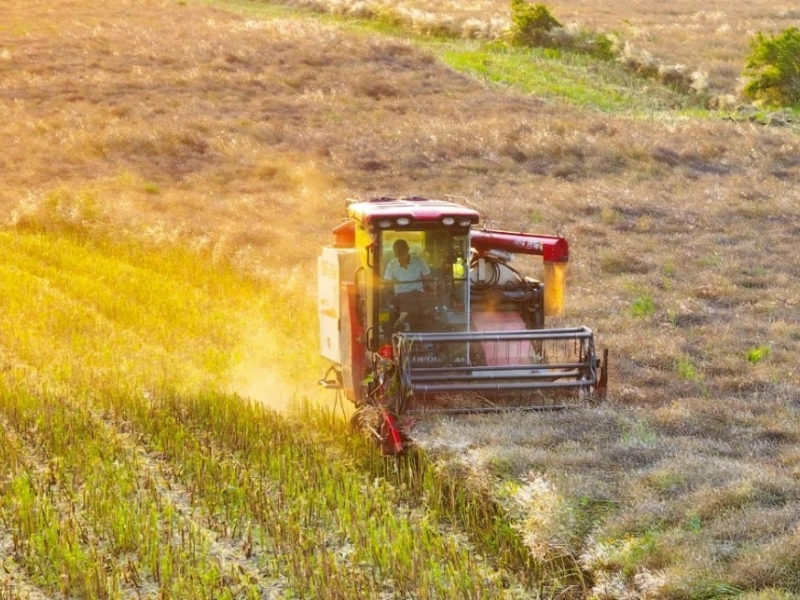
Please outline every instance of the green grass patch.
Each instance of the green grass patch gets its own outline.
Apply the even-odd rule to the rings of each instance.
[[[702,375],[696,365],[687,357],[683,356],[678,359],[676,363],[676,368],[679,378],[688,381],[699,381],[702,379]]]
[[[756,364],[761,362],[765,360],[770,356],[771,352],[771,347],[767,345],[762,345],[749,349],[746,353],[746,358],[748,362],[752,364]]]
[[[643,295],[634,300],[631,306],[631,316],[638,318],[645,318],[653,314],[656,308],[653,299],[648,295]]]
[[[643,84],[603,61],[576,54],[535,49],[505,49],[477,48],[463,41],[460,45],[451,44],[440,53],[444,61],[456,70],[474,74],[491,83],[513,87],[528,93],[566,101],[579,106],[590,107],[607,112],[641,112],[673,108],[678,97],[665,90],[662,99],[652,92],[648,96],[642,93]]]

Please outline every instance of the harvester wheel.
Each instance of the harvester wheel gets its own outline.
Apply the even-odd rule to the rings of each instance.
[[[351,433],[367,434],[375,437],[379,437],[378,428],[380,427],[380,423],[374,410],[366,406],[359,406],[349,420],[349,428]]]
[[[351,418],[349,424],[351,432],[365,435],[371,439],[379,445],[384,455],[391,456],[397,455],[402,452],[404,445],[403,435],[400,431],[396,417],[389,412],[370,406],[363,406],[358,408]]]

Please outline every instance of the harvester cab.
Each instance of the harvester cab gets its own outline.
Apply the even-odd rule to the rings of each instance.
[[[334,243],[324,248],[318,260],[318,301],[321,353],[332,364],[321,384],[339,391],[356,406],[356,418],[379,438],[387,452],[396,453],[403,449],[403,416],[435,412],[453,413],[564,408],[603,399],[607,380],[607,359],[596,357],[593,332],[585,327],[545,328],[545,318],[564,315],[565,271],[569,256],[568,242],[561,237],[481,229],[477,211],[453,202],[416,197],[398,198],[381,197],[347,204],[347,217],[334,230]],[[523,274],[511,264],[517,254],[543,257],[541,280]]]

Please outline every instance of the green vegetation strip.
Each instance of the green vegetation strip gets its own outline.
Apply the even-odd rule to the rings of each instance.
[[[524,92],[554,99],[560,99],[579,106],[594,108],[606,112],[648,112],[676,108],[688,103],[688,99],[665,88],[652,89],[645,95],[642,90],[648,83],[626,74],[612,64],[585,56],[553,50],[507,49],[488,45],[478,48],[471,44],[464,42],[460,44],[447,44],[440,54],[445,63],[459,71],[473,74],[491,83],[513,87]]]

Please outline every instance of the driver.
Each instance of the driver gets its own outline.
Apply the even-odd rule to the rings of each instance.
[[[395,256],[386,266],[384,280],[394,283],[394,301],[399,315],[393,326],[393,330],[405,329],[409,314],[421,314],[425,310],[427,303],[427,298],[425,294],[425,282],[430,280],[430,269],[423,259],[415,255],[411,256],[407,240],[399,239],[393,243],[393,251]]]

